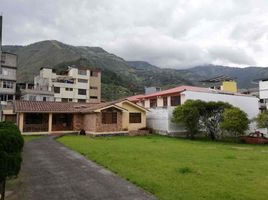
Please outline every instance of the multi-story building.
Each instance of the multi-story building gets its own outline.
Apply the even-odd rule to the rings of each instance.
[[[268,108],[268,78],[264,79],[259,80],[259,91],[260,105],[260,109],[263,110],[267,110]]]
[[[101,100],[101,72],[98,70],[91,70],[83,68],[77,68],[69,67],[68,70],[63,73],[57,74],[53,69],[49,68],[41,68],[40,74],[34,78],[35,90],[45,91],[49,91],[54,92],[55,101],[62,102],[76,102],[99,103]]]
[[[2,52],[2,16],[0,16],[0,103],[1,105],[5,105],[8,100],[13,100],[15,99],[16,85],[16,81],[17,61],[17,55],[12,53]]]

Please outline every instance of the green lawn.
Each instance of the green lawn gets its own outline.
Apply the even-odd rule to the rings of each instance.
[[[250,199],[255,200],[266,200],[268,195],[268,146],[241,145],[206,141],[195,141],[157,136],[135,137],[90,138],[85,136],[65,136],[58,139],[62,143],[86,156],[88,158],[104,166],[117,173],[121,176],[150,192],[160,199],[172,200],[187,199],[191,200],[202,199],[226,199],[230,200],[237,199],[246,200]]]

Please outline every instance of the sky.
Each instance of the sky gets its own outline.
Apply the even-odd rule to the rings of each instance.
[[[88,46],[98,46],[127,60],[142,60],[161,67],[168,67],[181,69],[203,64],[216,64],[240,67],[251,66],[268,66],[268,0],[226,0],[222,1],[208,0],[90,0],[0,0],[0,11],[3,15],[3,44],[20,45],[26,45],[43,40],[57,40],[71,45]]]

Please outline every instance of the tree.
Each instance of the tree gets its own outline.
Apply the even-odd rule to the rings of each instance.
[[[188,132],[187,137],[191,137],[189,138],[194,139],[194,136],[199,132],[200,126],[200,112],[202,105],[203,107],[203,102],[199,100],[187,100],[183,105],[177,106],[173,112],[173,117],[172,121],[175,123],[182,123],[185,127],[187,131]]]
[[[20,132],[16,125],[12,124],[13,123],[0,122],[0,176],[0,184],[1,200],[3,200],[5,195],[5,183],[7,178],[11,178],[18,175],[20,168],[22,160],[21,154],[24,142]]]
[[[220,125],[220,127],[224,130],[228,132],[232,135],[236,137],[239,135],[243,135],[246,130],[248,129],[249,123],[250,122],[248,118],[246,113],[238,108],[234,107],[233,108],[229,108],[225,109],[223,115],[223,119]]]
[[[215,140],[218,136],[219,138],[220,130],[220,122],[221,122],[224,110],[228,108],[232,108],[232,105],[229,104],[224,102],[203,102],[204,105],[201,107],[200,114],[200,120],[202,124],[202,126],[206,131],[211,139],[211,140]]]
[[[268,128],[268,113],[267,111],[265,112],[259,113],[256,119],[258,129],[259,128]]]

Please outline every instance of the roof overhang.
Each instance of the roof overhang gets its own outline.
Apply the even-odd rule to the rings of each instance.
[[[126,99],[127,100],[124,100],[120,102],[117,103],[127,103],[145,112],[149,111],[149,110],[132,102]]]

